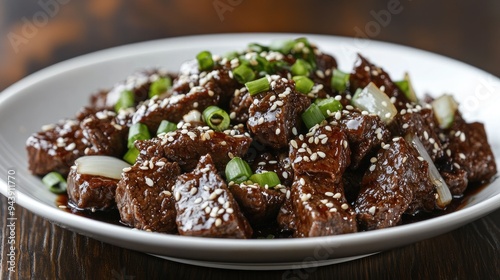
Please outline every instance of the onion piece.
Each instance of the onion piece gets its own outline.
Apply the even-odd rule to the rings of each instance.
[[[397,113],[397,109],[391,101],[389,97],[383,92],[372,82],[363,89],[357,91],[352,99],[352,104],[356,107],[360,109],[379,116],[383,122],[387,124],[391,122],[394,117]]]
[[[419,138],[414,135],[408,135],[404,138],[409,142],[412,143],[422,157],[427,161],[429,169],[428,170],[430,178],[436,188],[437,194],[436,201],[437,199],[437,204],[440,208],[444,209],[452,200],[452,196],[446,183],[440,174],[431,158]]]
[[[75,162],[76,167],[78,173],[82,174],[100,176],[120,180],[123,169],[132,166],[125,161],[109,156],[104,156],[94,155],[92,156],[85,156],[78,158]]]
[[[415,92],[409,75],[408,72],[405,72],[404,77],[405,78],[401,81],[394,82],[403,92],[407,98],[409,100],[412,102],[417,103],[418,99]]]
[[[435,115],[441,129],[449,129],[452,124],[454,120],[455,115],[458,108],[458,104],[451,95],[445,94],[434,100],[431,104]]]

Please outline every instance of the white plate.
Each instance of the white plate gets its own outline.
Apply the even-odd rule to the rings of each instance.
[[[183,61],[193,58],[199,51],[205,49],[222,54],[229,50],[242,49],[250,42],[268,43],[276,39],[287,39],[305,36],[300,34],[225,34],[176,38],[129,45],[102,51],[69,60],[47,68],[32,75],[15,84],[0,94],[0,190],[3,195],[8,195],[7,177],[9,169],[15,171],[17,203],[35,213],[61,226],[96,239],[119,246],[197,265],[241,269],[273,269],[298,268],[336,263],[404,245],[435,236],[462,226],[500,207],[500,179],[470,198],[465,208],[448,215],[412,224],[368,232],[316,238],[271,240],[233,240],[187,237],[145,232],[105,223],[81,217],[59,210],[55,204],[56,196],[45,189],[40,180],[27,172],[27,159],[24,144],[30,134],[39,130],[42,125],[54,122],[61,118],[73,116],[78,109],[88,102],[89,95],[98,89],[107,88],[136,70],[159,65],[175,72]],[[497,107],[500,102],[500,79],[482,71],[451,59],[415,49],[378,42],[328,36],[305,35],[325,52],[333,54],[338,60],[340,69],[349,71],[352,67],[356,52],[360,52],[389,72],[394,79],[401,79],[405,70],[411,73],[417,92],[421,95],[427,92],[437,95],[445,92],[453,93],[461,103],[461,108],[467,120],[481,120],[485,125],[498,163],[500,152],[500,111]]]

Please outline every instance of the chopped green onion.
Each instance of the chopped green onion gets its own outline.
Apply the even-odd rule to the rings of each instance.
[[[272,188],[280,184],[281,184],[280,180],[278,176],[275,172],[269,171],[267,172],[257,174],[253,174],[249,179],[253,182],[258,184],[262,187],[268,186],[268,187]]]
[[[397,113],[397,110],[393,103],[391,102],[389,97],[383,92],[371,81],[365,88],[361,90],[357,90],[351,101],[352,104],[359,109],[367,111],[370,113],[378,115],[383,122],[387,124],[391,122],[394,117]]]
[[[258,53],[260,53],[264,51],[268,51],[269,49],[269,47],[259,44],[255,43],[251,43],[248,45],[248,49],[251,51]]]
[[[230,119],[228,114],[222,109],[216,106],[209,106],[203,111],[202,116],[203,120],[206,122],[209,127],[217,131],[222,131],[228,128],[230,123]]]
[[[307,94],[311,91],[314,85],[314,82],[307,77],[305,76],[296,76],[292,78],[295,82],[295,86],[296,90],[302,93]]]
[[[257,70],[263,74],[263,75],[267,74],[271,74],[275,72],[274,65],[275,64],[270,63],[266,58],[261,56],[258,56],[254,59],[257,61],[258,65]]]
[[[233,70],[233,75],[238,82],[243,84],[247,82],[251,81],[255,79],[255,74],[253,70],[249,67],[243,64]]]
[[[458,109],[458,105],[452,96],[445,94],[434,100],[431,104],[436,118],[438,122],[441,129],[446,129],[450,128],[453,123],[457,109]]]
[[[316,100],[315,102],[319,108],[325,118],[330,116],[335,112],[342,110],[343,108],[342,104],[337,100],[333,98],[326,98],[328,99],[324,99]]]
[[[395,83],[403,92],[407,98],[409,100],[412,102],[418,102],[418,99],[414,90],[408,73],[406,72],[404,76],[404,80],[400,81],[396,81]]]
[[[306,61],[300,58],[295,61],[296,62],[292,65],[291,70],[292,74],[296,76],[309,76],[310,72],[312,69],[311,65]]]
[[[161,77],[152,83],[149,90],[149,98],[159,95],[165,92],[172,86],[172,82],[170,77]]]
[[[133,164],[135,163],[140,152],[136,147],[131,147],[124,156],[123,159],[130,164],[134,165]]]
[[[128,148],[130,148],[134,147],[134,142],[137,140],[146,140],[151,138],[149,131],[146,125],[141,123],[135,123],[130,127],[128,137]]]
[[[331,81],[331,85],[333,89],[339,92],[341,92],[345,91],[349,83],[350,74],[349,73],[345,73],[337,69],[334,69]]]
[[[316,104],[312,103],[305,111],[301,116],[304,123],[308,129],[309,129],[317,124],[321,123],[325,118],[318,106]]]
[[[444,179],[443,179],[434,163],[420,140],[417,136],[408,134],[410,135],[405,136],[405,140],[413,144],[419,153],[424,159],[428,164],[428,175],[432,182],[436,188],[437,194],[436,198],[438,206],[443,209],[451,202],[452,198],[449,188],[446,183]]]
[[[238,157],[234,157],[234,158],[230,160],[226,166],[225,171],[226,178],[228,182],[232,181],[236,183],[241,183],[247,180],[252,174],[251,168],[250,167],[247,162],[242,159]]]
[[[245,85],[248,90],[250,94],[250,95],[254,95],[264,91],[268,91],[270,88],[270,84],[266,76],[262,78],[249,82],[245,83]]]
[[[199,53],[198,54],[196,57],[197,60],[199,65],[199,69],[204,71],[206,70],[210,70],[213,68],[214,64],[213,57],[212,59],[212,54],[208,51],[203,51]]]
[[[296,42],[293,40],[283,40],[279,41],[273,41],[269,47],[271,50],[280,52],[284,54],[286,54],[290,53],[294,46]]]
[[[65,193],[67,189],[67,183],[65,179],[60,173],[56,172],[51,172],[47,174],[42,178],[42,182],[48,187],[51,192],[58,194]]]
[[[162,120],[158,129],[156,135],[160,135],[161,134],[166,133],[177,130],[177,125],[174,123],[170,122],[166,120]]]
[[[120,96],[116,104],[115,105],[115,111],[118,112],[122,109],[126,109],[134,106],[135,104],[135,99],[134,94],[133,92],[129,90],[124,90],[126,91],[121,92]]]
[[[231,60],[235,58],[239,58],[237,57],[241,54],[235,51],[230,51],[232,52],[229,52],[222,56],[228,60]]]

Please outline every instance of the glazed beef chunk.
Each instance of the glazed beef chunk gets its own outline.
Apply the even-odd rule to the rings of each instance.
[[[84,142],[82,133],[78,122],[73,120],[68,120],[57,124],[44,126],[41,131],[34,134],[29,137],[26,143],[26,147],[28,155],[29,170],[35,175],[44,175],[52,171],[60,172],[65,177],[69,172],[71,167],[76,159],[84,154],[84,151],[87,146]]]
[[[249,109],[249,118],[247,124],[248,128],[256,140],[263,144],[273,148],[283,148],[288,146],[288,142],[301,130],[302,126],[301,114],[310,104],[310,100],[305,95],[295,91],[295,87],[294,83],[278,76],[271,76],[271,90],[255,95],[254,100]]]
[[[225,182],[219,175],[212,160],[211,156],[208,154],[201,157],[198,166],[190,173],[186,173],[179,176],[173,190],[175,200],[175,207],[177,211],[176,221],[180,235],[225,238],[249,238],[253,235],[253,230],[234,199]]]
[[[78,209],[81,210],[85,209],[94,211],[97,210],[107,210],[116,206],[115,199],[115,193],[117,186],[119,180],[98,176],[83,174],[78,172],[76,165],[73,165],[67,179],[67,191],[69,200],[72,205]]]
[[[361,227],[366,230],[370,230],[391,227],[400,224],[403,213],[414,214],[420,210],[434,210],[434,187],[428,176],[428,167],[427,162],[420,158],[416,150],[402,138],[398,138],[379,151],[376,162],[370,167],[364,176],[361,185],[361,189],[355,205],[358,219]]]
[[[178,164],[169,162],[164,158],[154,157],[141,163],[137,162],[130,168],[125,170],[122,174],[122,178],[118,183],[115,198],[122,222],[132,227],[144,230],[171,233],[177,233],[175,204],[174,198],[172,194],[172,189],[175,184],[177,178],[181,173]]]
[[[346,132],[352,153],[351,160],[351,168],[356,169],[360,166],[364,158],[378,148],[382,142],[387,142],[391,138],[391,134],[379,117],[374,115],[365,115],[353,110],[348,114],[343,114],[338,123],[342,129]]]
[[[432,109],[423,109],[419,108],[410,108],[402,110],[395,118],[391,124],[391,129],[395,135],[400,135],[404,136],[409,135],[417,135],[420,140],[433,161],[435,161],[443,156],[443,148],[438,135],[437,130],[438,126],[435,120]]]
[[[85,151],[85,155],[105,155],[117,157],[122,157],[125,153],[127,149],[127,143],[128,127],[117,124],[116,113],[110,111],[104,110],[88,116],[81,122],[80,126],[82,130],[82,133],[89,147]]]
[[[176,131],[165,134],[153,139],[144,141],[137,141],[136,146],[141,152],[138,161],[154,156],[159,156],[164,157],[173,162],[177,162],[183,170],[188,172],[194,169],[202,155],[211,154],[214,162],[218,170],[225,170],[226,163],[234,156],[239,157],[243,157],[250,146],[252,139],[248,136],[241,134],[239,130],[228,130],[224,132],[217,132],[212,130],[207,127],[196,127],[192,128],[190,124],[185,124],[181,129]]]
[[[229,105],[230,111],[230,117],[233,123],[241,123],[245,124],[249,118],[249,109],[253,102],[253,98],[245,88],[240,89],[242,90],[236,90],[234,95]]]
[[[449,133],[449,144],[447,153],[451,158],[455,168],[465,170],[467,173],[467,178],[469,182],[487,182],[497,173],[497,169],[494,156],[490,146],[488,143],[487,136],[483,124],[475,122],[473,123],[467,123],[458,115]]]
[[[295,175],[293,184],[291,188],[290,203],[286,203],[279,214],[278,221],[285,230],[292,230],[295,237],[303,237],[320,236],[357,232],[356,216],[345,197],[342,182],[342,177],[349,164],[351,155],[346,134],[338,128],[327,125],[312,130],[306,136],[301,135],[290,142],[290,157]]]
[[[371,82],[372,82],[390,97],[394,97],[396,102],[394,104],[398,110],[405,109],[406,105],[409,101],[404,94],[398,87],[391,79],[387,72],[371,63],[367,59],[362,56],[358,54],[358,60],[352,73],[349,80],[350,86],[350,90],[353,94],[359,88],[363,88],[367,86]]]
[[[278,188],[268,189],[258,186],[260,185],[231,184],[229,188],[235,199],[252,226],[263,226],[276,220],[279,211],[285,200],[285,195],[288,190],[284,187]]]

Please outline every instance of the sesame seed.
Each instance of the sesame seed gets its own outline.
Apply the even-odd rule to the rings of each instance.
[[[285,171],[282,172],[282,177],[285,179],[289,178],[288,177],[288,173]]]
[[[420,156],[416,158],[420,161],[424,161],[424,158]]]
[[[460,140],[461,142],[465,142],[466,141],[466,137],[464,133],[462,132],[460,135]]]
[[[162,193],[169,197],[172,195],[170,191],[164,190],[166,191],[162,191]]]
[[[126,172],[125,173],[130,171],[132,168],[130,167],[126,167],[122,169],[122,172]]]
[[[208,206],[204,208],[206,214],[210,214],[211,210],[211,207]]]
[[[223,196],[219,196],[218,200],[217,200],[219,204],[224,204],[226,201],[224,197]]]
[[[374,215],[375,214],[375,210],[376,210],[375,206],[371,206],[373,207],[369,207],[371,208],[368,210],[371,215]]]
[[[290,142],[290,144],[291,144],[293,148],[297,149],[298,147],[297,142],[296,141],[292,139]]]
[[[154,183],[153,180],[148,177],[145,177],[145,181],[148,186],[151,187],[155,184]]]
[[[339,111],[338,110],[335,114],[335,118],[336,120],[340,120],[341,118],[341,112]]]
[[[70,151],[74,150],[76,148],[76,144],[74,143],[72,143],[68,145],[65,149],[65,150]]]
[[[319,157],[324,158],[326,157],[326,154],[324,152],[320,151],[318,151],[317,154]]]
[[[348,142],[346,141],[344,141],[343,146],[346,150],[348,147]]]
[[[390,146],[389,144],[385,144],[385,146],[384,144],[382,148],[386,150],[387,150],[391,147]]]
[[[451,157],[451,151],[452,150],[448,149],[446,151],[447,156]]]
[[[385,114],[386,119],[387,118],[390,118],[391,117],[391,113],[389,112]]]
[[[377,158],[376,157],[372,157],[370,160],[371,163],[373,163],[377,162]]]
[[[375,169],[377,167],[375,165],[371,165],[369,169],[372,173]]]
[[[337,209],[335,208],[331,208],[330,207],[329,212],[337,212]]]
[[[301,177],[299,181],[301,185],[305,185],[305,180],[302,178]]]
[[[352,110],[355,108],[351,105],[347,105],[346,108],[348,110]]]
[[[332,192],[325,192],[325,195],[331,197],[334,195]]]
[[[226,211],[226,213],[231,214],[234,212],[233,208],[227,208]]]
[[[333,194],[333,198],[337,199],[341,198],[341,193],[337,192],[334,196]]]
[[[279,135],[281,132],[280,128],[277,128],[275,132],[276,135]]]
[[[161,161],[159,161],[154,164],[159,167],[166,165],[165,164],[165,162]]]
[[[218,227],[222,224],[222,220],[219,218],[217,218],[215,222],[215,226]]]
[[[180,200],[181,196],[180,192],[176,191],[174,194],[175,200],[178,201]]]
[[[424,136],[425,140],[428,140],[429,138],[428,132],[426,131],[424,131]]]
[[[454,167],[457,167],[455,168],[460,169],[460,165],[459,164],[455,162],[454,164],[453,162]]]
[[[210,194],[209,199],[210,200],[214,200],[217,196],[218,195],[214,192]]]
[[[298,134],[297,129],[298,128],[294,127],[292,128],[292,132],[295,136],[296,135]]]
[[[194,203],[197,204],[201,203],[203,199],[200,197],[199,197],[195,199]]]
[[[341,205],[341,207],[343,210],[347,210],[349,208],[348,204],[345,203]]]
[[[327,202],[329,203],[326,203],[326,206],[329,208],[331,208],[335,205],[331,202]]]
[[[404,164],[406,162],[408,158],[405,156],[402,161]]]
[[[191,187],[190,193],[191,195],[195,195],[198,191],[198,188],[194,187],[192,189]]]
[[[223,189],[217,189],[213,192],[216,193],[218,195],[222,194],[223,193]]]
[[[287,190],[286,197],[286,199],[289,199],[291,194],[290,190]]]
[[[466,159],[466,158],[465,154],[461,153],[459,153],[459,157],[462,159]]]

